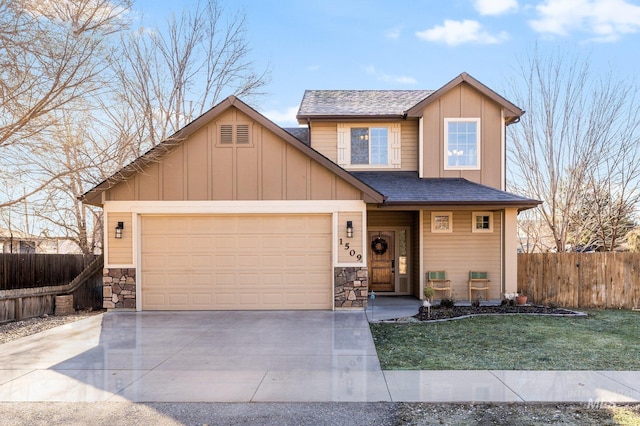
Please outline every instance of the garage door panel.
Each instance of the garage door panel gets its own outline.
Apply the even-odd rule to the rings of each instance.
[[[213,262],[212,266],[215,268],[232,268],[236,266],[236,257],[233,255],[220,254],[213,256]]]
[[[180,310],[207,309],[330,309],[332,282],[331,253],[331,215],[268,215],[260,216],[249,215],[245,216],[208,216],[142,217],[142,309],[176,309]],[[169,233],[166,228],[182,231]]]
[[[214,263],[214,254],[194,254],[190,256],[191,261],[190,263],[192,267],[205,267],[210,268]]]
[[[237,236],[236,241],[235,247],[241,250],[255,249],[259,248],[259,244],[260,236]]]
[[[211,236],[204,235],[202,236],[192,237],[191,240],[190,249],[196,251],[204,251],[209,252],[213,249],[214,241]]]

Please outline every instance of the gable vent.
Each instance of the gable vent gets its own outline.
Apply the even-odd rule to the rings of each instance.
[[[249,136],[249,125],[247,124],[238,124],[236,128],[236,143],[239,144],[248,144],[250,143]]]
[[[224,124],[220,126],[220,143],[225,144],[232,144],[233,142],[233,126],[230,124]]]

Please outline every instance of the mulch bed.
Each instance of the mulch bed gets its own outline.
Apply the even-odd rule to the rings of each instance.
[[[576,316],[585,315],[582,313],[566,309],[535,305],[524,305],[522,306],[505,304],[500,306],[478,306],[480,307],[466,306],[442,307],[438,305],[431,307],[430,316],[427,308],[423,306],[419,308],[419,313],[413,317],[422,321],[431,321],[451,319],[475,315],[510,314],[526,314],[549,315]]]

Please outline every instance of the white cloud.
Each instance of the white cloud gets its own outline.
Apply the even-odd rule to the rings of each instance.
[[[566,36],[575,31],[583,31],[593,34],[592,40],[609,42],[617,40],[621,35],[632,34],[640,32],[640,6],[629,3],[625,0],[546,0],[535,8],[540,18],[528,22],[534,31],[551,35]]]
[[[378,81],[400,84],[409,85],[418,83],[416,79],[412,77],[403,75],[392,75],[377,71],[373,65],[369,65],[362,68],[368,75],[375,76]]]
[[[508,39],[508,34],[504,31],[497,34],[493,35],[486,31],[479,22],[471,20],[458,21],[450,20],[445,20],[443,25],[434,27],[420,32],[416,32],[416,36],[423,40],[437,42],[441,42],[453,46],[466,43],[487,44],[495,44],[500,43]]]
[[[288,127],[294,127],[298,125],[296,117],[298,110],[298,106],[293,106],[295,107],[290,107],[284,110],[274,110],[264,111],[262,114],[272,121],[281,126]]]
[[[397,76],[385,74],[381,74],[378,78],[378,80],[382,81],[395,83],[409,85],[418,83],[416,79],[412,77],[403,75]]]
[[[518,8],[518,4],[517,0],[474,0],[473,3],[475,8],[480,15],[499,15],[513,11],[514,11]]]

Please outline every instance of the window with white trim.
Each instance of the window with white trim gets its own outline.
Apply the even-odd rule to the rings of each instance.
[[[351,129],[350,141],[351,159],[351,165],[389,165],[389,152],[388,129],[385,127],[355,127]]]
[[[453,227],[452,212],[431,212],[431,233],[453,233]]]
[[[472,232],[477,233],[489,233],[493,232],[493,212],[472,212]]]
[[[444,118],[444,139],[445,149],[444,168],[450,170],[480,170],[480,118]]]

